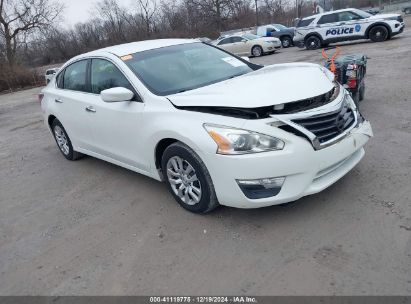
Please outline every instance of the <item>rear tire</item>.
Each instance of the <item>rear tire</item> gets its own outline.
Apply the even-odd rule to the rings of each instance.
[[[189,147],[183,143],[177,142],[167,147],[163,154],[161,162],[162,171],[168,188],[175,199],[183,208],[191,212],[202,214],[210,212],[219,205],[217,199],[211,177],[205,165],[198,155]]]
[[[51,125],[51,129],[56,142],[59,149],[65,158],[71,161],[74,161],[83,157],[84,155],[74,150],[70,139],[66,131],[63,126],[58,119],[54,119],[54,120]]]
[[[316,36],[311,36],[307,38],[305,42],[306,48],[309,50],[315,50],[321,48],[322,43],[321,42],[320,38],[319,38]]]
[[[252,50],[251,51],[252,55],[255,57],[259,57],[263,55],[263,51],[262,47],[257,45],[258,46],[253,46]]]
[[[372,27],[369,33],[369,38],[374,42],[382,42],[388,39],[389,35],[388,29],[385,26],[379,25]]]

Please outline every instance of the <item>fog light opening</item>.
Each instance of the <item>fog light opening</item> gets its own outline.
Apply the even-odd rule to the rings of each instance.
[[[258,199],[271,197],[275,196],[280,192],[286,177],[275,177],[273,178],[266,178],[250,180],[237,180],[238,185],[243,192],[246,197],[250,199]]]

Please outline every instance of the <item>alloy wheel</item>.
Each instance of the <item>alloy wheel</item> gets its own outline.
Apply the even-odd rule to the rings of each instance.
[[[202,191],[201,184],[192,165],[186,160],[178,156],[174,156],[168,160],[167,165],[167,177],[173,191],[181,200],[183,202],[188,205],[194,205],[199,203],[201,199]]]
[[[254,47],[252,51],[253,56],[256,57],[260,57],[262,55],[262,51],[260,47]]]
[[[69,145],[68,144],[68,140],[66,135],[64,131],[61,127],[57,125],[54,129],[54,134],[58,145],[60,149],[64,155],[68,155],[70,151]]]

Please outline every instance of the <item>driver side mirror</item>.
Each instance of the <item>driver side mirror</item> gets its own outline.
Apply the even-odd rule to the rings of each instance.
[[[130,90],[126,88],[122,87],[115,87],[113,88],[112,88],[101,91],[100,95],[103,101],[108,102],[118,102],[129,101],[134,98],[134,93]]]
[[[247,39],[242,39],[241,42],[247,42]]]

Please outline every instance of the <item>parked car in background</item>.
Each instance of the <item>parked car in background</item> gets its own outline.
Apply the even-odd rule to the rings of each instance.
[[[373,134],[370,123],[363,118],[348,92],[334,80],[334,75],[325,68],[315,64],[297,62],[263,67],[235,57],[220,49],[198,41],[182,39],[164,39],[137,42],[105,48],[80,55],[68,61],[39,96],[45,125],[50,129],[63,156],[69,160],[75,160],[86,154],[118,165],[166,183],[170,192],[181,206],[192,212],[201,213],[209,212],[220,204],[242,208],[255,208],[289,202],[324,190],[348,173],[364,156],[364,146]],[[113,183],[113,192],[118,190]]]
[[[381,11],[379,8],[370,8],[364,11],[366,12],[373,15],[379,14]]]
[[[50,69],[47,69],[45,73],[45,79],[47,85],[56,74],[59,70],[59,68],[54,68]]]
[[[406,6],[408,7],[404,7],[402,8],[402,12],[404,12],[406,14],[411,14],[411,6]]]
[[[245,34],[241,35],[235,35],[223,38],[214,42],[214,45],[231,53],[240,56],[251,56],[258,57],[268,53],[274,53],[277,49],[281,48],[281,42],[278,38],[270,37],[262,37],[252,34]]]
[[[199,38],[195,38],[198,40],[205,43],[210,44],[211,44],[213,40],[207,37],[197,37]]]
[[[294,39],[295,44],[301,47],[305,47],[308,49],[316,49],[327,46],[330,43],[353,40],[364,39],[370,39],[374,42],[381,42],[403,32],[405,25],[401,14],[381,14],[373,15],[358,9],[349,8],[340,10],[333,11],[304,18],[300,20],[296,29]]]
[[[257,27],[256,32],[257,35],[265,37],[274,37],[279,38],[282,44],[282,47],[287,48],[291,46],[293,46],[294,28],[289,28],[281,24],[269,24],[271,25],[266,25]]]

